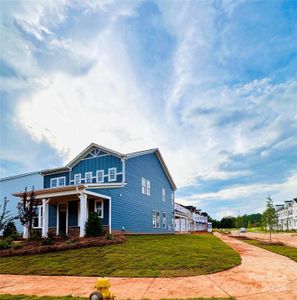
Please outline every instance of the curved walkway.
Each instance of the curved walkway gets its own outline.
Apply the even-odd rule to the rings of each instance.
[[[111,278],[112,291],[116,294],[117,299],[140,299],[147,298],[151,299],[174,298],[215,297],[226,297],[233,296],[239,299],[276,299],[297,300],[297,264],[290,259],[226,236],[218,235],[222,240],[228,244],[240,254],[242,258],[242,262],[240,266],[218,273],[206,275],[186,277],[166,278]],[[96,279],[91,277],[49,276],[7,275],[0,275],[0,294],[26,294],[59,296],[64,295],[88,296],[93,289]]]

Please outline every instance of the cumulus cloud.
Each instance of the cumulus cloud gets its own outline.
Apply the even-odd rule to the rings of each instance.
[[[239,201],[240,197],[257,199],[270,191],[283,198],[286,194],[277,193],[277,189],[292,191],[296,186],[291,184],[296,164],[296,154],[292,150],[296,144],[297,125],[297,82],[295,77],[279,78],[266,67],[281,59],[268,51],[262,62],[258,57],[264,48],[259,44],[256,53],[250,50],[254,42],[248,29],[238,25],[239,14],[245,15],[245,1],[225,1],[221,3],[181,1],[152,3],[100,1],[65,1],[57,3],[39,2],[31,8],[20,5],[15,11],[9,6],[3,28],[5,34],[11,37],[2,58],[19,76],[3,78],[5,91],[18,90],[14,110],[14,124],[24,129],[34,141],[48,143],[61,157],[65,163],[93,141],[121,152],[128,152],[155,147],[159,147],[179,187],[192,196],[179,197],[179,201],[194,202],[203,206],[203,200]],[[276,182],[257,168],[257,163],[264,169],[277,154],[284,157],[290,148],[290,171],[280,169]],[[140,14],[144,18],[150,18],[140,32],[135,29]],[[209,186],[215,182],[220,182],[213,191],[203,191],[202,185]],[[277,52],[283,56],[293,49],[289,44]],[[155,44],[149,37],[157,32],[161,35]],[[147,46],[140,53],[135,50],[140,42]],[[220,214],[230,210],[230,204],[220,207]],[[268,70],[262,73],[250,71],[251,60],[254,70]],[[162,40],[168,39],[166,47],[158,47]],[[155,63],[152,67],[147,59],[151,54]],[[143,13],[145,9],[153,11],[149,14]],[[257,183],[252,182],[252,178],[262,181]],[[259,208],[258,202],[249,202]],[[239,38],[234,41],[234,34]]]

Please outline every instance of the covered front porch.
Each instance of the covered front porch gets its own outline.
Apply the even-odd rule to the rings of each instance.
[[[96,212],[101,219],[103,226],[107,232],[111,233],[111,197],[95,192],[86,190],[83,185],[81,186],[72,186],[39,190],[35,191],[35,197],[38,202],[38,206],[36,208],[36,216],[33,221],[33,230],[41,232],[42,237],[48,237],[49,233],[51,235],[64,236],[66,235],[84,237],[85,235],[85,224],[91,211]],[[28,229],[25,225],[24,228],[23,236],[28,238]]]

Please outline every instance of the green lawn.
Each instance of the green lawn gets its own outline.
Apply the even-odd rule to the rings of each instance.
[[[241,260],[240,255],[218,238],[210,234],[203,234],[201,235],[143,235],[127,236],[127,241],[122,244],[99,247],[86,248],[53,253],[25,256],[6,257],[0,258],[0,272],[7,274],[28,274],[51,275],[66,275],[99,276],[103,274],[107,276],[122,277],[161,277],[184,276],[207,274],[224,270],[240,264]]]
[[[32,296],[24,295],[0,295],[0,300],[86,300],[90,298],[74,297],[71,296],[57,297],[44,296],[42,297]],[[236,299],[234,298],[190,298],[186,299],[182,299],[185,300],[215,300]],[[166,299],[169,300],[180,300],[178,299]],[[147,299],[145,300],[150,300],[148,299]]]
[[[284,245],[273,245],[265,244],[262,242],[257,240],[247,239],[246,240],[242,239],[243,241],[248,243],[262,248],[281,255],[286,256],[297,262],[297,248]]]

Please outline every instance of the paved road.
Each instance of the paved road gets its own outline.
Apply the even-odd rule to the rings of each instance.
[[[242,265],[229,270],[209,275],[172,278],[111,278],[112,289],[118,299],[137,299],[148,298],[152,299],[169,298],[217,297],[225,297],[234,296],[238,299],[276,299],[297,300],[297,263],[285,257],[270,252],[265,250],[228,237],[219,235],[219,237],[237,251],[239,252],[242,258]],[[13,294],[58,295],[65,295],[88,296],[93,289],[96,279],[91,277],[47,276],[42,276],[0,275],[0,294],[8,293]]]
[[[272,242],[281,242],[288,246],[297,247],[297,233],[272,233]],[[239,235],[244,235],[250,238],[264,241],[268,242],[269,240],[269,233],[257,232],[246,232],[248,233],[241,234]],[[238,234],[238,231],[232,231],[233,234]]]

